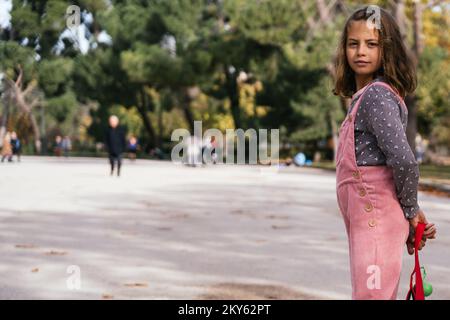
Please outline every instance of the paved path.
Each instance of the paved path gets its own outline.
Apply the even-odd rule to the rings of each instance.
[[[348,251],[344,228],[336,205],[334,174],[315,169],[284,168],[278,174],[247,166],[212,166],[204,168],[188,168],[165,162],[139,160],[133,164],[126,161],[122,178],[110,177],[105,159],[65,159],[24,157],[22,163],[0,163],[0,299],[103,299],[191,299],[208,298],[349,299],[351,290],[348,269]],[[420,193],[419,200],[424,210],[438,226],[438,240],[427,245],[422,254],[434,290],[433,299],[450,299],[450,200]],[[413,259],[405,253],[400,298],[404,298]],[[70,289],[66,283],[73,284],[74,274],[67,273],[68,266],[76,265],[81,272],[81,289]]]

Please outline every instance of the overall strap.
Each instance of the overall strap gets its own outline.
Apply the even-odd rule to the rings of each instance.
[[[405,113],[408,114],[408,109],[405,103],[404,104],[404,99],[400,96],[396,89],[391,86],[388,84],[384,82],[380,81],[377,81],[372,84],[376,84],[381,85],[385,87],[394,93],[397,98],[399,99],[401,107],[403,108]]]
[[[350,113],[352,115],[353,119],[356,118],[356,113],[362,101],[364,95],[368,90],[370,88],[377,83],[380,83],[378,82],[373,82],[369,84],[368,84],[364,90],[362,92],[357,98],[353,107]]]

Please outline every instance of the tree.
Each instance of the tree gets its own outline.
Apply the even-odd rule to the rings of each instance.
[[[9,93],[11,100],[19,112],[23,114],[28,118],[33,132],[35,149],[39,154],[41,150],[41,136],[45,134],[38,125],[35,113],[36,107],[46,108],[62,122],[65,118],[69,110],[74,110],[77,103],[76,98],[71,89],[72,69],[71,61],[62,59],[58,49],[60,38],[66,27],[65,12],[71,1],[48,0],[44,1],[24,1],[14,0],[11,15],[11,26],[3,31],[1,35],[2,41],[0,48],[0,68],[4,73],[5,88]],[[43,117],[41,112],[41,122]]]

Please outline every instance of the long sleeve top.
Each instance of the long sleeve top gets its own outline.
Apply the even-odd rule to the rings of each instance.
[[[406,134],[407,118],[407,112],[402,107],[398,98],[393,91],[381,85],[375,83],[365,92],[356,114],[354,131],[355,139],[355,153],[358,166],[375,166],[386,165],[392,168],[396,189],[396,193],[403,211],[406,218],[413,218],[417,213],[419,209],[417,196],[418,192],[419,168],[413,152],[407,140]],[[351,111],[361,92],[353,97],[349,112]]]

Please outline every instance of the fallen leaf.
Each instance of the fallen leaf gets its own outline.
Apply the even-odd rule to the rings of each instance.
[[[182,214],[176,214],[169,216],[169,218],[176,219],[185,219],[190,217],[190,215],[188,214],[184,214],[180,213]]]
[[[173,229],[170,227],[157,227],[157,230],[164,231],[169,231]]]
[[[58,251],[52,250],[44,253],[47,255],[56,256],[62,256],[67,254],[67,252],[63,251]]]
[[[115,297],[113,295],[107,294],[103,294],[102,297],[104,299],[112,299]]]
[[[145,283],[128,283],[126,284],[125,285],[125,286],[130,287],[145,287],[149,286]]]
[[[15,246],[16,248],[27,249],[36,248],[36,246],[32,244],[16,244]]]
[[[288,229],[292,227],[290,226],[286,226],[276,225],[272,225],[272,228],[275,229]]]
[[[35,268],[30,271],[34,273],[35,273],[39,272],[39,268]]]
[[[122,230],[121,235],[137,235],[138,233],[134,231],[123,231]]]

